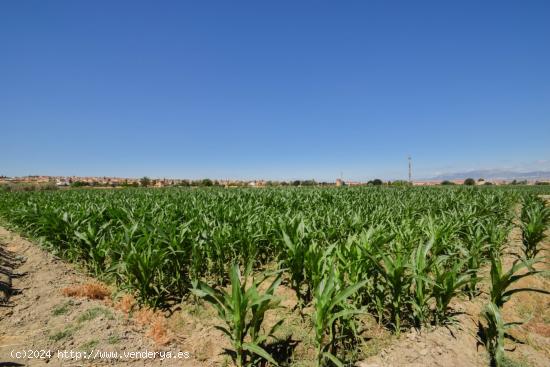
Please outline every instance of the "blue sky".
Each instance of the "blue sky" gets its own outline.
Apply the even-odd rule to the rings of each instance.
[[[294,179],[305,178],[332,180],[342,173],[347,179],[404,178],[407,174],[407,155],[413,156],[415,178],[479,168],[550,169],[550,2],[542,1],[170,1],[5,1],[0,3],[0,174],[13,175],[41,174],[72,175]]]

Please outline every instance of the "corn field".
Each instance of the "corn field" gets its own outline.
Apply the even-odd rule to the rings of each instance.
[[[169,307],[187,297],[191,291],[218,303],[219,315],[228,320],[226,331],[230,338],[237,334],[234,344],[240,355],[239,365],[248,360],[245,352],[272,361],[260,344],[269,336],[261,337],[256,334],[263,319],[263,312],[255,325],[245,325],[246,314],[239,315],[242,326],[232,324],[230,312],[254,312],[255,300],[242,309],[231,306],[231,295],[214,291],[233,283],[235,297],[272,300],[273,288],[263,298],[256,290],[249,294],[239,280],[238,269],[247,269],[246,275],[259,274],[269,269],[278,273],[277,281],[293,290],[297,298],[299,312],[312,305],[311,321],[314,326],[319,365],[340,365],[340,353],[358,332],[357,313],[370,313],[382,325],[398,334],[406,328],[446,323],[452,318],[451,301],[458,296],[473,298],[479,295],[480,268],[499,257],[512,227],[517,205],[525,201],[531,203],[522,215],[526,222],[524,232],[525,254],[531,258],[538,254],[537,228],[548,222],[548,212],[539,215],[532,198],[545,188],[437,188],[377,188],[169,189],[70,190],[51,192],[21,192],[0,194],[0,214],[10,226],[42,243],[47,249],[63,258],[83,265],[94,275],[136,295],[142,303],[155,307]],[[251,330],[253,344],[245,343],[246,330]],[[267,309],[277,302],[266,302]]]

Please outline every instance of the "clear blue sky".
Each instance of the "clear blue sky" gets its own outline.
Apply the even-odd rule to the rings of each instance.
[[[133,1],[1,1],[0,8],[0,174],[25,175],[29,174],[288,179],[309,178],[332,180],[341,174],[350,179],[402,178],[407,176],[407,155],[413,155],[416,178],[447,172],[483,168],[550,169],[550,1],[173,1]]]

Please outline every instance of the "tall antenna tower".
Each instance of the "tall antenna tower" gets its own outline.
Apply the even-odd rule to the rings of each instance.
[[[411,156],[408,156],[408,179],[410,184],[412,184],[412,160]]]

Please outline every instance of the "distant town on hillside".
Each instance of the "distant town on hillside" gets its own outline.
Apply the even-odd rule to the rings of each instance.
[[[331,182],[311,180],[291,180],[287,181],[265,180],[261,179],[251,180],[209,179],[210,178],[198,179],[150,178],[146,176],[139,178],[133,178],[98,176],[62,176],[32,175],[16,177],[0,176],[0,185],[15,185],[19,184],[26,185],[47,185],[59,187],[149,187],[190,186],[198,187],[207,186],[234,187],[259,187],[282,186],[375,186],[380,185],[403,186],[411,185],[416,186],[457,185],[496,185],[519,184],[535,185],[540,184],[550,184],[550,174],[540,175],[527,174],[513,178],[500,177],[489,175],[482,177],[482,170],[459,175],[441,176],[432,179],[418,180],[388,180],[374,179],[366,181],[353,181],[341,179],[337,179]]]

